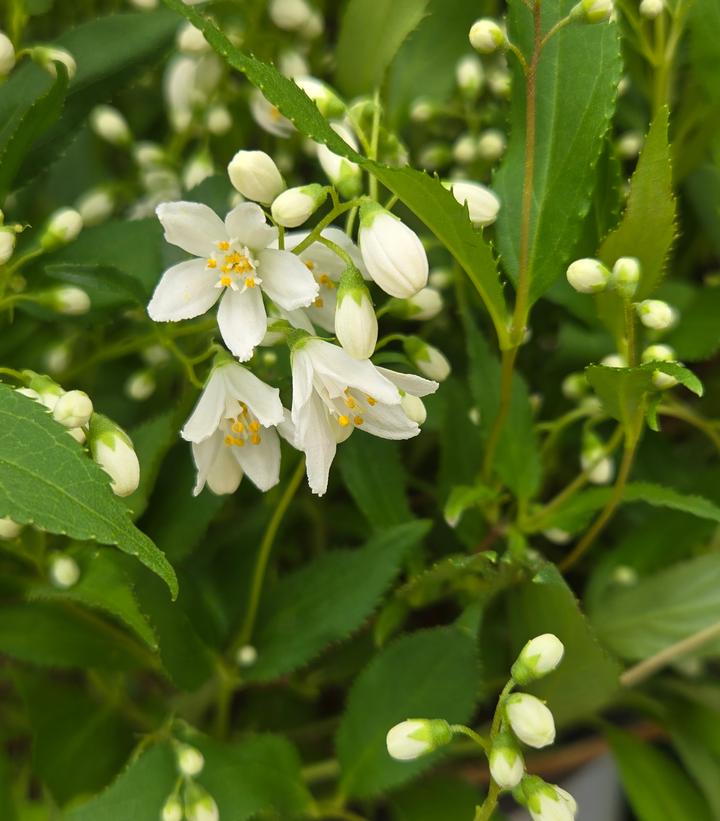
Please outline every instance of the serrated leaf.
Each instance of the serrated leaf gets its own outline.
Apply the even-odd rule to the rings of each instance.
[[[90,293],[97,289],[115,296],[120,303],[130,304],[145,305],[147,301],[147,294],[139,281],[123,271],[110,265],[85,265],[76,263],[70,264],[57,263],[52,265],[45,266],[45,273],[52,277],[83,288]]]
[[[471,714],[480,683],[475,641],[469,634],[454,627],[443,627],[411,634],[396,640],[380,652],[358,677],[351,689],[336,740],[337,755],[342,769],[340,788],[344,794],[359,797],[371,797],[411,779],[438,758],[432,754],[410,762],[399,762],[390,758],[385,745],[386,734],[392,726],[410,717],[443,718],[453,723],[466,722]]]
[[[666,647],[717,622],[720,605],[720,555],[711,554],[674,565],[666,570],[643,579],[631,587],[607,595],[592,619],[598,635],[604,643],[620,656],[632,660],[641,660],[662,650]]]
[[[475,787],[465,781],[445,776],[436,776],[427,778],[396,793],[390,799],[393,821],[441,821],[469,819],[473,818],[476,806],[481,802],[481,795]]]
[[[350,96],[370,93],[381,84],[385,72],[402,43],[424,17],[428,0],[350,0],[343,13],[335,55],[337,64],[335,77],[339,88]]]
[[[677,362],[649,362],[640,367],[653,371],[660,371],[677,379],[677,381],[699,397],[703,396],[704,390],[703,385],[699,378],[691,371]]]
[[[595,177],[594,168],[601,155],[604,138],[612,116],[622,67],[617,27],[614,23],[600,26],[569,26],[552,38],[544,48],[538,65],[535,161],[528,268],[531,274],[530,299],[536,301],[564,271],[581,233],[583,220],[589,209]],[[497,222],[498,245],[506,269],[515,283],[518,278],[525,148],[525,80],[517,60],[510,57],[513,75],[510,141],[504,161],[494,180],[494,187],[502,203]],[[510,3],[509,27],[511,39],[522,49],[528,59],[532,49],[533,33],[532,11],[520,0]],[[545,32],[571,10],[575,0],[551,0],[542,4],[543,28]]]
[[[263,598],[253,643],[258,651],[258,661],[245,674],[255,680],[273,679],[306,663],[328,645],[341,640],[357,629],[378,604],[379,599],[399,570],[403,557],[428,533],[429,523],[422,521],[415,521],[388,529],[371,539],[363,548],[355,550],[336,550],[323,554],[296,572],[282,578]]]
[[[173,596],[177,596],[177,582],[174,571],[162,552],[140,531],[131,523],[121,502],[111,493],[108,475],[91,460],[81,446],[70,437],[62,426],[54,422],[42,406],[4,385],[0,385],[0,516],[9,516],[19,523],[33,523],[44,530],[82,540],[94,540],[104,544],[116,545],[123,551],[134,556],[165,581]]]
[[[514,649],[519,651],[527,640],[544,633],[552,633],[558,636],[565,646],[565,654],[561,663],[555,671],[527,688],[547,702],[559,724],[591,714],[605,705],[613,698],[619,686],[620,666],[599,644],[590,625],[581,611],[577,599],[555,567],[547,562],[538,572],[534,578],[511,590],[507,598]]]
[[[652,380],[652,370],[644,367],[634,368],[616,368],[599,365],[592,365],[585,369],[586,378],[600,399],[606,412],[621,423],[630,433],[638,432],[646,397],[654,388]]]
[[[672,174],[668,136],[668,110],[665,106],[657,114],[651,125],[635,171],[631,180],[628,204],[619,226],[606,237],[599,250],[599,259],[611,268],[619,257],[627,256],[639,258],[641,266],[641,279],[634,299],[638,301],[646,298],[653,292],[663,276],[666,263],[676,235],[676,207],[672,184]]]

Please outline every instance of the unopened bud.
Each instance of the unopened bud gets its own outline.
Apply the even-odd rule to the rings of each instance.
[[[549,528],[541,532],[544,537],[554,544],[562,545],[566,544],[571,540],[572,536],[570,533],[560,528]]]
[[[294,49],[289,49],[281,53],[278,60],[278,67],[282,74],[288,77],[303,77],[309,74],[310,69],[304,56],[298,51]]]
[[[488,162],[495,162],[503,155],[506,149],[507,142],[504,133],[496,129],[489,129],[481,133],[478,139],[477,146],[478,155],[484,160]]]
[[[228,166],[228,172],[232,185],[246,198],[260,203],[268,206],[285,188],[285,183],[275,163],[269,155],[261,151],[249,151],[241,150],[236,153]]]
[[[430,320],[439,314],[443,307],[443,300],[441,294],[435,288],[425,287],[412,297],[403,300],[393,299],[388,304],[388,312],[395,316],[405,319],[419,321]]]
[[[508,733],[500,733],[494,742],[489,757],[489,766],[491,775],[493,779],[501,789],[514,789],[521,781],[525,772],[525,766],[523,757],[512,735]]]
[[[217,104],[208,109],[205,119],[207,128],[210,133],[216,136],[221,136],[229,132],[232,127],[233,121],[229,110],[223,105]]]
[[[278,28],[289,31],[294,31],[300,29],[308,23],[312,14],[312,10],[305,0],[271,0],[269,7],[269,14],[272,21]]]
[[[132,141],[132,135],[125,117],[114,107],[107,105],[99,105],[93,109],[89,117],[90,127],[98,137],[115,146],[128,146]]]
[[[17,523],[9,517],[0,517],[0,540],[9,540],[17,538],[23,529],[23,525]]]
[[[3,77],[10,73],[15,65],[16,58],[13,43],[5,33],[0,30],[0,77]]]
[[[89,429],[89,441],[91,454],[96,463],[111,477],[111,488],[116,495],[122,497],[128,496],[136,490],[139,484],[140,472],[138,457],[127,434],[105,416],[96,413],[90,418]]]
[[[471,134],[463,134],[457,139],[452,148],[452,154],[455,161],[463,165],[467,165],[471,163],[476,159],[478,151],[477,148],[477,142]]]
[[[420,123],[427,122],[433,118],[437,112],[437,106],[433,101],[423,98],[418,98],[411,103],[410,110],[410,118],[413,122]]]
[[[78,390],[72,390],[63,394],[58,400],[53,409],[53,417],[55,421],[70,429],[74,428],[81,427],[87,424],[93,412],[93,405],[91,399],[85,392]]]
[[[642,133],[638,131],[630,131],[620,136],[616,144],[617,153],[622,159],[629,160],[635,159],[639,154],[642,148],[644,142],[644,138]]]
[[[166,801],[161,812],[161,821],[182,821],[183,817],[183,808],[182,804],[178,798],[173,796]]]
[[[322,115],[328,119],[337,118],[341,118],[345,112],[346,106],[337,94],[327,84],[316,78],[311,76],[296,76],[294,79],[295,84],[304,91],[307,96],[314,102]]]
[[[258,653],[255,647],[252,645],[247,644],[239,648],[236,654],[236,661],[239,666],[245,668],[252,667],[256,662],[258,657]]]
[[[608,484],[614,476],[614,464],[612,458],[605,454],[603,445],[599,438],[592,432],[587,432],[583,438],[582,448],[580,461],[582,469],[587,472],[588,479],[591,483],[601,485]]]
[[[60,398],[65,394],[64,389],[48,376],[29,370],[23,372],[27,379],[27,387],[19,389],[16,391],[39,402],[47,409],[52,412]]]
[[[496,67],[488,71],[486,75],[488,86],[493,95],[502,100],[508,99],[510,95],[512,84],[510,72],[505,67]]]
[[[636,309],[641,322],[646,327],[657,331],[665,330],[673,326],[677,320],[677,311],[664,301],[653,299],[648,299],[637,304]]]
[[[475,226],[482,227],[488,226],[495,222],[500,208],[500,202],[496,195],[489,189],[481,184],[463,181],[459,181],[447,184],[457,202],[467,206],[470,219]]]
[[[152,369],[145,369],[134,372],[130,375],[125,383],[124,389],[127,396],[131,399],[138,402],[145,401],[153,395],[157,387],[157,383]]]
[[[628,367],[627,360],[622,355],[615,353],[606,356],[601,359],[600,363],[602,366],[614,368],[624,368]]]
[[[98,188],[87,192],[80,197],[76,204],[76,208],[81,217],[84,226],[93,226],[102,223],[111,216],[115,206],[114,198],[108,190],[104,188]]]
[[[205,760],[201,752],[196,748],[190,745],[180,744],[177,750],[177,760],[178,768],[182,774],[189,777],[193,777],[199,774],[204,768]]]
[[[52,345],[46,350],[44,361],[47,372],[53,374],[59,374],[66,370],[70,364],[72,352],[70,346],[64,342],[60,342]]]
[[[579,20],[583,22],[592,23],[604,22],[610,19],[614,10],[613,0],[581,0],[570,12],[570,17],[575,20]]]
[[[516,801],[527,808],[534,821],[573,821],[577,810],[577,804],[569,793],[556,785],[550,785],[537,776],[525,776],[513,792],[513,796]]]
[[[190,23],[186,23],[179,31],[177,35],[176,41],[178,49],[187,54],[197,56],[209,52],[211,48],[203,34],[200,30]]]
[[[344,350],[356,360],[368,359],[374,353],[378,332],[378,323],[368,289],[359,270],[353,267],[348,269],[342,274],[338,290],[335,317],[335,333]]]
[[[64,555],[57,555],[52,558],[50,565],[49,574],[51,583],[56,587],[62,589],[67,589],[73,587],[78,581],[80,577],[80,569],[77,563],[72,557]]]
[[[508,697],[505,703],[505,710],[508,722],[517,738],[528,746],[538,749],[552,744],[555,739],[555,729],[554,720],[551,712],[544,703],[534,696],[524,693],[516,693]]]
[[[527,642],[512,667],[511,672],[512,678],[519,684],[523,685],[542,677],[555,669],[562,659],[564,652],[564,645],[554,634],[548,633],[536,637]]]
[[[46,251],[54,250],[69,243],[77,237],[82,229],[83,223],[81,215],[75,210],[71,208],[64,208],[52,213],[40,241],[41,247]]]
[[[440,382],[444,381],[450,375],[451,367],[446,357],[436,348],[426,343],[417,337],[408,337],[404,343],[404,348],[407,355],[422,374],[428,378]]]
[[[0,228],[0,266],[10,259],[14,251],[16,242],[16,234],[12,229],[4,228]]]
[[[464,96],[471,99],[476,97],[482,88],[484,81],[484,71],[481,63],[477,55],[469,54],[460,59],[457,64],[455,69],[457,85]]]
[[[615,262],[612,272],[611,286],[615,288],[624,298],[631,298],[635,293],[640,280],[641,268],[639,260],[633,257],[621,257]]]
[[[584,258],[574,261],[568,268],[566,274],[569,283],[577,292],[588,294],[602,292],[607,286],[611,277],[610,271],[596,259]]]
[[[330,182],[335,186],[343,197],[349,199],[359,194],[362,186],[362,174],[358,165],[342,156],[334,153],[324,144],[317,144],[317,159]],[[331,123],[331,128],[349,145],[357,151],[357,142],[351,131],[343,125],[338,123]]]
[[[82,289],[76,286],[68,285],[64,285],[49,290],[43,293],[39,300],[41,303],[61,314],[73,316],[86,314],[90,309],[92,303],[87,293]]]
[[[640,14],[647,19],[653,20],[659,16],[664,10],[664,0],[641,0],[639,7]]]
[[[420,398],[411,394],[405,393],[401,399],[401,406],[407,417],[418,425],[422,425],[426,421],[427,415],[427,411],[423,402]]]
[[[563,394],[567,399],[578,400],[588,393],[589,389],[589,385],[583,372],[574,372],[566,376],[562,383],[561,388]]]
[[[398,724],[391,728],[386,737],[386,745],[389,755],[396,760],[408,761],[416,759],[435,750],[451,741],[453,734],[449,725],[446,721],[439,719],[409,719]]]
[[[472,26],[469,32],[469,39],[473,48],[480,53],[485,54],[489,54],[505,47],[506,43],[506,37],[500,26],[492,19],[484,18],[476,21]]]
[[[327,187],[316,184],[308,185],[285,190],[273,201],[271,209],[272,216],[276,223],[285,227],[293,228],[301,225],[323,204],[327,197]]]
[[[676,354],[673,348],[667,345],[659,344],[649,346],[643,351],[641,357],[641,362],[646,363],[655,361],[664,362],[672,362],[676,361]],[[660,370],[655,370],[652,376],[652,380],[655,387],[660,390],[665,390],[673,387],[677,385],[678,381],[675,377]]]

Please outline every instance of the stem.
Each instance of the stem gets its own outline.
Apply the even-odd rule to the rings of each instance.
[[[624,306],[625,330],[625,350],[628,367],[634,367],[637,363],[635,340],[635,313],[631,299],[624,299]]]
[[[670,406],[662,405],[658,408],[658,412],[662,415],[668,416],[679,419],[686,422],[695,427],[707,436],[720,453],[720,434],[715,429],[712,423],[695,413],[690,409],[678,404],[674,404]]]
[[[252,581],[249,604],[241,630],[231,644],[229,650],[230,655],[234,656],[238,649],[249,643],[252,636],[269,556],[277,532],[286,511],[303,478],[305,465],[304,459],[301,459],[274,511],[264,533],[260,546]]]
[[[645,680],[674,660],[695,650],[714,639],[720,637],[720,621],[715,623],[669,646],[625,671],[620,677],[620,681],[623,686],[630,687],[637,685]]]
[[[319,237],[323,229],[331,224],[337,217],[349,210],[355,208],[358,204],[358,200],[354,200],[344,203],[336,203],[324,218],[317,223],[317,224],[304,240],[292,249],[294,254],[299,254],[315,242]]]
[[[373,114],[369,158],[374,161],[377,160],[379,141],[380,119],[381,110],[379,89],[376,88],[373,99]],[[369,194],[372,199],[377,200],[378,194],[378,180],[372,172],[369,172]]]
[[[355,268],[355,264],[349,254],[340,246],[336,243],[322,236],[319,236],[317,241],[323,244],[331,250],[344,261],[347,266],[351,268]]]
[[[489,742],[479,734],[470,728],[463,725],[451,725],[450,729],[452,730],[454,734],[461,734],[466,736],[473,740],[476,744],[482,748],[486,754],[489,754],[490,748]]]
[[[474,821],[489,821],[497,805],[501,789],[491,776],[490,777],[488,793],[482,805],[478,806],[475,813]],[[515,685],[515,681],[511,678],[505,685],[499,696],[494,714],[490,732],[489,748],[492,749],[492,744],[500,729],[502,722],[505,702]]]

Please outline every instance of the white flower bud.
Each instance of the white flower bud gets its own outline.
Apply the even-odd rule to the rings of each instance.
[[[544,537],[554,544],[562,545],[566,544],[571,540],[572,536],[570,533],[560,528],[550,528],[541,532]]]
[[[640,14],[647,19],[653,20],[659,16],[664,10],[664,0],[641,0],[639,7]]]
[[[423,375],[430,379],[440,382],[444,381],[450,374],[451,368],[449,361],[439,350],[416,337],[408,337],[404,343],[404,348],[407,355]]]
[[[193,777],[197,775],[203,770],[205,763],[204,755],[197,749],[189,745],[182,744],[178,746],[177,753],[177,758],[178,768],[182,774],[189,777]]]
[[[214,174],[214,168],[210,154],[206,150],[202,150],[193,155],[184,167],[182,177],[183,185],[186,190],[190,190],[199,185]]]
[[[323,16],[319,11],[313,10],[305,23],[301,27],[299,31],[300,35],[307,40],[312,40],[319,36],[323,33],[325,25]]]
[[[452,151],[453,159],[458,163],[465,165],[472,163],[477,158],[477,142],[471,134],[462,134],[456,141],[453,146]]]
[[[285,183],[275,163],[269,155],[261,151],[251,151],[239,150],[228,165],[228,172],[232,186],[246,198],[268,206],[285,188]]]
[[[580,20],[589,23],[595,23],[604,22],[610,19],[614,11],[613,0],[582,0],[571,10],[570,15],[573,19]]]
[[[14,47],[12,42],[4,32],[0,31],[0,77],[6,76],[13,68],[16,60]]]
[[[211,48],[201,31],[190,23],[186,23],[179,31],[176,38],[177,47],[181,51],[190,55],[200,55],[209,52]]]
[[[144,348],[141,352],[141,357],[146,364],[152,366],[158,366],[167,363],[171,358],[169,351],[164,346],[157,344]]]
[[[542,677],[555,669],[562,659],[564,652],[564,645],[554,634],[548,633],[536,637],[527,642],[512,667],[511,674],[516,682],[523,685]]]
[[[656,361],[665,362],[672,362],[676,361],[676,354],[673,348],[667,345],[659,344],[649,346],[641,353],[641,361],[644,363]],[[654,386],[660,390],[665,390],[673,387],[678,384],[678,380],[671,375],[659,370],[653,372],[652,379]]]
[[[489,189],[481,184],[463,181],[453,182],[448,185],[456,201],[463,205],[467,205],[470,219],[475,226],[484,227],[494,223],[500,208],[500,202],[496,195]]]
[[[316,78],[311,76],[296,76],[294,79],[295,84],[304,91],[307,96],[314,102],[321,113],[324,117],[329,118],[342,117],[345,111],[345,105],[339,97],[327,84]]]
[[[506,37],[501,27],[493,19],[483,18],[476,21],[469,30],[469,39],[473,48],[480,53],[485,54],[490,54],[506,46]]]
[[[612,272],[611,286],[617,289],[620,294],[626,298],[630,298],[634,295],[640,280],[641,268],[639,260],[633,257],[621,257],[615,262]]]
[[[454,278],[452,273],[449,269],[441,268],[437,268],[430,271],[428,282],[431,287],[437,290],[443,290],[452,285]]]
[[[100,414],[94,413],[90,420],[89,438],[90,450],[93,458],[104,471],[111,477],[111,488],[116,495],[122,497],[128,496],[136,490],[139,484],[140,472],[139,462],[131,441],[123,431],[108,419]]]
[[[456,65],[455,73],[457,85],[463,94],[469,98],[473,98],[478,95],[484,83],[484,71],[481,63],[478,57],[472,53],[461,58]]]
[[[238,666],[245,668],[251,667],[256,663],[258,656],[257,649],[252,645],[247,644],[238,649],[235,657]]]
[[[427,255],[418,236],[396,217],[375,203],[368,203],[361,207],[360,216],[359,245],[362,256],[371,278],[387,293],[398,298],[407,298],[413,296],[427,284],[429,269]]]
[[[405,393],[401,399],[401,406],[407,417],[418,425],[422,425],[426,421],[427,415],[427,411],[424,404],[420,398],[411,394]]]
[[[610,456],[604,455],[603,445],[599,438],[592,432],[587,432],[583,438],[580,462],[583,470],[588,472],[588,479],[591,483],[601,485],[609,483],[614,475],[614,463]]]
[[[59,313],[72,316],[85,314],[90,310],[91,302],[87,293],[82,289],[78,287],[70,285],[65,285],[52,289],[47,292],[48,300],[48,306],[52,308]]]
[[[322,205],[327,196],[327,188],[318,184],[312,184],[304,186],[288,189],[283,192],[273,201],[271,209],[272,216],[275,222],[285,227],[292,228],[302,225]]]
[[[352,357],[359,360],[368,359],[374,353],[378,332],[378,323],[369,292],[360,272],[355,268],[348,268],[342,275],[338,289],[335,317],[335,333],[343,349]]]
[[[59,374],[67,369],[71,361],[71,348],[67,343],[63,342],[52,344],[46,351],[44,361],[45,367],[48,373],[53,374]]]
[[[139,370],[130,375],[125,384],[124,389],[127,396],[131,399],[139,402],[147,400],[156,390],[157,384],[152,370]]]
[[[440,313],[443,307],[443,300],[441,295],[436,289],[429,287],[425,287],[404,302],[406,309],[405,318],[420,321],[426,321],[432,319]]]
[[[43,249],[47,251],[54,250],[74,240],[79,234],[83,226],[82,217],[77,211],[71,208],[62,208],[53,213],[50,217],[40,241]]]
[[[134,145],[133,152],[135,160],[141,167],[146,168],[163,164],[167,159],[163,148],[158,144],[148,141],[144,141]]]
[[[65,431],[67,435],[74,439],[77,443],[81,445],[85,444],[86,438],[86,434],[84,429],[80,427],[75,428],[67,428]]]
[[[73,587],[78,581],[80,577],[80,569],[77,563],[72,557],[64,555],[57,555],[52,558],[50,565],[49,574],[51,583],[56,587],[62,589],[67,589]]]
[[[577,292],[588,294],[602,292],[607,286],[611,277],[610,271],[596,259],[584,258],[574,261],[568,268],[566,274],[569,283]]]
[[[186,815],[187,821],[219,821],[219,811],[216,802],[208,793],[197,800],[186,805]]]
[[[64,389],[49,377],[28,370],[23,373],[30,378],[27,387],[17,389],[17,392],[40,403],[48,410],[52,412],[55,406],[59,400],[65,393]]]
[[[58,400],[53,409],[53,418],[59,423],[68,428],[74,428],[81,427],[87,424],[93,412],[93,405],[91,399],[85,392],[78,390],[72,390],[63,394]]]
[[[488,86],[493,95],[502,100],[509,99],[512,86],[512,82],[510,73],[505,67],[496,67],[488,71],[486,75]]]
[[[309,20],[312,14],[312,8],[303,0],[271,0],[269,7],[269,14],[271,19],[276,26],[284,30],[291,31],[297,30],[304,26]]]
[[[537,799],[528,807],[533,821],[573,821],[577,808],[576,803],[570,794],[554,785],[555,796],[543,792],[538,794]]]
[[[76,204],[76,208],[81,217],[84,226],[93,226],[102,223],[111,216],[115,206],[114,199],[108,190],[103,188],[98,188],[87,192],[80,197]]]
[[[644,141],[644,137],[642,133],[638,131],[630,131],[620,136],[616,144],[616,149],[618,154],[622,159],[629,160],[635,159],[639,154],[643,146]]]
[[[508,721],[515,735],[525,744],[534,748],[541,748],[552,744],[555,739],[555,726],[551,711],[537,697],[524,693],[516,693],[508,697],[505,703],[505,709]]]
[[[73,56],[65,49],[56,47],[36,46],[28,50],[31,58],[48,71],[53,77],[57,77],[57,70],[54,62],[59,62],[63,64],[67,71],[68,77],[71,81],[77,72],[77,65]]]
[[[488,162],[494,162],[500,159],[506,149],[507,142],[504,133],[497,129],[488,129],[480,134],[477,144],[477,149],[479,157]]]
[[[269,133],[282,138],[287,138],[295,132],[295,128],[291,121],[282,115],[275,105],[269,102],[259,90],[255,89],[251,94],[249,103],[251,114],[259,126]]]
[[[589,391],[589,385],[583,372],[576,372],[567,375],[563,381],[561,387],[562,392],[565,397],[572,400],[577,400],[583,397]]]
[[[616,584],[622,586],[632,586],[636,584],[638,580],[638,576],[637,572],[633,567],[626,565],[619,565],[613,570],[612,577],[612,581]]]
[[[90,125],[95,134],[102,139],[115,146],[128,146],[132,140],[132,135],[125,117],[114,107],[107,105],[98,105],[92,111],[89,118]]]
[[[677,320],[677,311],[664,301],[653,299],[649,299],[641,302],[636,305],[636,309],[641,322],[645,327],[659,331],[668,329],[674,325]]]
[[[330,181],[345,198],[351,198],[359,194],[361,187],[361,170],[357,164],[341,156],[334,153],[324,144],[317,144],[317,159],[324,172]],[[356,139],[347,127],[339,123],[330,123],[333,130],[356,151],[358,147]]]
[[[452,731],[447,722],[439,719],[409,719],[398,724],[391,728],[386,737],[386,745],[389,755],[396,760],[407,761],[416,759],[448,743],[452,738]]]
[[[628,366],[625,358],[621,354],[613,353],[615,354],[610,354],[601,359],[600,364],[606,367],[619,368],[625,368]]]
[[[423,147],[418,156],[418,163],[423,169],[431,171],[439,169],[449,164],[452,159],[452,149],[445,143],[438,142],[436,143],[430,143]]]
[[[165,803],[161,812],[161,821],[182,821],[183,817],[183,808],[180,801],[177,797],[171,796]]]
[[[23,528],[23,525],[17,523],[9,517],[0,517],[0,540],[8,540],[15,539],[21,532]]]
[[[288,77],[302,77],[308,75],[310,70],[307,62],[301,53],[293,49],[289,49],[281,53],[278,60],[278,67],[282,74]]]
[[[491,776],[501,789],[509,790],[515,788],[523,778],[525,771],[524,759],[511,735],[503,732],[494,742],[489,757],[489,765]]]
[[[10,259],[14,251],[16,240],[16,234],[12,229],[0,228],[0,266]]]
[[[437,106],[430,100],[422,98],[418,98],[411,103],[410,110],[410,118],[413,122],[420,123],[428,122],[435,114],[437,110]]]
[[[221,136],[229,132],[233,125],[232,117],[228,109],[223,105],[218,104],[211,107],[206,114],[206,125],[209,132],[216,136]]]

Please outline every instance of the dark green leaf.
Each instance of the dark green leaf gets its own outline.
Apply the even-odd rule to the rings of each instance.
[[[147,301],[147,295],[141,284],[136,278],[113,266],[97,264],[98,265],[57,263],[46,267],[45,272],[50,276],[83,288],[90,294],[96,291],[102,291],[104,295],[110,294],[123,303],[130,304],[145,305]],[[73,248],[73,253],[82,253],[77,250]]]
[[[644,367],[634,368],[616,368],[599,365],[592,365],[587,368],[585,372],[588,381],[602,402],[606,412],[621,423],[631,436],[639,432],[647,394],[654,390],[652,379],[652,370]]]
[[[473,818],[476,806],[482,802],[482,794],[467,782],[442,776],[426,778],[421,782],[404,789],[392,796],[391,804],[394,821],[449,821],[449,819],[460,821]]]
[[[140,484],[135,492],[123,500],[131,514],[133,520],[137,520],[146,508],[161,466],[162,460],[177,437],[177,427],[175,423],[175,412],[169,411],[153,418],[132,429],[128,432],[138,455],[140,466]]]

